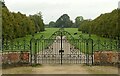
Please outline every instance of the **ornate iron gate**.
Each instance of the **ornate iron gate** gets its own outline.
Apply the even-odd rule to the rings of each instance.
[[[23,63],[40,64],[86,64],[90,65],[95,64],[93,65],[98,65],[119,64],[120,62],[120,39],[119,37],[115,39],[115,38],[95,38],[91,39],[91,37],[86,37],[85,39],[83,35],[78,36],[80,37],[76,39],[70,34],[70,33],[62,29],[60,29],[51,35],[51,37],[47,39],[43,36],[37,39],[33,36],[31,40],[23,38],[23,40],[16,39],[12,40],[3,40],[2,43],[2,52],[0,52],[2,55],[2,64],[12,64]]]
[[[79,39],[74,39],[70,33],[62,29],[58,30],[60,31],[57,31],[53,34],[52,35],[49,39],[45,39],[42,35],[40,38],[41,39],[36,39],[32,38],[30,42],[31,46],[31,64],[78,64],[82,63],[89,64],[93,64],[93,50],[92,45],[93,47],[93,43],[92,39],[84,39],[81,37],[77,38]]]

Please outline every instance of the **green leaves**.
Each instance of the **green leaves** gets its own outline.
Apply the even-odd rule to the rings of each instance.
[[[31,15],[30,18],[32,19],[35,26],[35,30],[36,34],[38,32],[44,31],[44,25],[41,13],[37,13],[39,14]]]
[[[75,23],[73,27],[79,27],[83,20],[84,20],[82,16],[79,16],[75,18]]]
[[[31,17],[32,16],[26,16],[25,14],[21,14],[20,12],[17,13],[11,12],[6,8],[8,7],[3,7],[2,10],[2,24],[3,22],[2,27],[3,31],[2,35],[4,39],[12,39],[16,38],[23,37],[29,34],[34,34],[35,32],[39,32],[44,31],[44,24],[43,22],[41,13],[36,14]],[[38,28],[40,29],[38,30],[37,28]],[[35,26],[39,26],[37,27]]]
[[[67,14],[63,14],[56,22],[55,27],[65,27],[63,28],[67,27],[71,27],[73,24],[73,23],[70,19],[70,18]]]
[[[86,20],[83,21],[79,29],[80,30],[84,32],[85,33],[90,32],[90,33],[105,37],[117,37],[118,35],[118,31],[120,31],[116,29],[120,29],[120,27],[118,27],[119,25],[118,26],[119,21],[117,20],[119,20],[118,15],[118,11],[120,10],[116,9],[114,10],[110,13],[101,14],[100,16],[93,20],[92,21]]]

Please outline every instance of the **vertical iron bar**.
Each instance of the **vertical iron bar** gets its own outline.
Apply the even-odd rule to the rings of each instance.
[[[35,66],[37,63],[37,40],[35,40],[35,52],[34,56],[35,62]]]
[[[42,42],[41,40],[42,49],[41,47],[42,51],[42,65],[44,62],[44,55],[45,55],[43,51],[43,48],[46,48],[44,46],[45,40],[43,40]]]
[[[92,66],[94,64],[93,57],[94,53],[93,48],[93,39],[91,39],[92,41]]]
[[[88,66],[88,40],[86,40],[86,63]]]
[[[32,64],[32,38],[30,41],[30,57],[31,55],[30,61],[31,66]]]
[[[24,41],[24,52],[25,50],[26,44],[25,39],[25,37],[23,41]]]
[[[62,50],[62,31],[61,33],[61,52]],[[62,64],[62,51],[61,53],[61,66]]]

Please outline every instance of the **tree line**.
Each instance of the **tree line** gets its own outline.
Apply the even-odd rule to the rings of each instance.
[[[75,22],[72,21],[68,15],[69,14],[64,14],[57,19],[56,22],[52,21],[48,24],[48,27],[54,27],[59,28],[61,27],[68,28],[72,27],[71,28],[75,27],[73,28],[78,28],[78,30],[83,32],[84,33],[96,34],[96,35],[104,37],[116,37],[120,36],[120,24],[119,26],[120,18],[120,9],[117,9],[113,10],[113,11],[109,13],[101,14],[100,16],[93,20],[89,19],[85,19],[81,16],[79,16],[75,18]],[[12,39],[26,36],[27,35],[37,33],[43,31],[44,31],[45,28],[44,25],[42,17],[41,12],[38,13],[33,15],[26,16],[26,15],[19,12],[18,13],[10,12],[7,7],[6,7],[4,3],[3,5],[2,12],[2,37],[5,39]]]
[[[113,11],[109,13],[101,14],[100,16],[93,20],[86,20],[82,21],[81,25],[80,23],[79,31],[82,31],[84,33],[90,33],[95,34],[99,36],[106,37],[116,37],[120,36],[120,24],[119,26],[120,18],[120,9],[117,9],[113,10]]]
[[[75,27],[73,28],[78,28],[78,30],[83,32],[84,33],[95,34],[99,36],[106,37],[116,37],[120,36],[120,24],[119,26],[120,18],[120,9],[116,9],[111,12],[109,13],[102,14],[98,17],[93,20],[89,19],[85,19],[81,16],[79,16],[75,18],[75,22],[72,21],[68,15],[69,14],[64,14],[59,18],[55,21],[57,22],[52,21],[47,25],[50,27],[55,27],[59,28],[62,27],[67,28],[71,28]]]
[[[27,36],[25,35],[33,34],[39,32],[44,31],[44,25],[42,17],[41,12],[37,13],[38,14],[32,15],[26,16],[26,15],[19,12],[18,13],[10,12],[6,6],[4,6],[6,5],[2,6],[2,37],[5,39],[12,39]]]
[[[72,21],[68,15],[69,14],[63,14],[63,15],[59,17],[56,21],[57,22],[52,21],[47,25],[50,27],[54,27],[58,28],[62,27],[67,28],[78,28],[80,24],[83,20],[83,17],[81,16],[79,16],[75,18],[75,22]]]

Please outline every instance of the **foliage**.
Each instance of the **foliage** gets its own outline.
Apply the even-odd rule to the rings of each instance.
[[[82,16],[79,16],[75,18],[75,22],[73,27],[77,27],[77,28],[82,24],[80,23],[84,20]]]
[[[110,13],[101,14],[100,16],[95,19],[91,21],[92,20],[84,20],[80,26],[79,31],[81,31],[85,33],[89,33],[87,32],[94,34],[104,37],[117,37],[119,35],[120,29],[119,25],[118,24],[119,20],[118,22],[119,18],[118,20],[118,13],[119,9],[116,9],[114,10]]]
[[[34,33],[39,31],[39,32],[44,30],[44,25],[41,14],[40,13],[36,14],[31,17],[32,16],[26,16],[25,14],[21,14],[19,11],[18,13],[10,12],[6,6],[5,5],[2,9],[2,24],[3,22],[2,27],[3,32],[2,33],[2,37],[5,39],[12,39],[16,38],[23,37],[29,34],[34,34]],[[36,23],[33,19],[33,18],[37,20]],[[37,27],[36,26],[37,24],[39,26]],[[39,30],[37,29],[38,28],[39,28]]]
[[[55,23],[56,22],[52,21],[49,23],[49,27],[55,27]]]
[[[36,34],[38,32],[44,31],[44,25],[41,13],[40,11],[39,13],[34,15],[30,15],[30,17],[34,22],[35,26],[35,30]]]
[[[79,16],[75,18],[75,22],[74,24],[72,20],[70,20],[70,16],[69,18],[68,14],[63,14],[59,19],[58,18],[56,22],[52,21],[49,23],[48,27],[54,27],[58,28],[62,27],[67,28],[78,28],[79,26],[79,24],[80,26],[83,20],[84,20],[82,16]]]
[[[64,14],[56,21],[55,26],[56,27],[62,27],[67,28],[72,26],[73,24],[73,23],[70,19],[70,17],[66,14]]]

